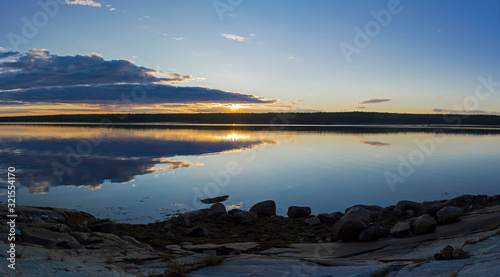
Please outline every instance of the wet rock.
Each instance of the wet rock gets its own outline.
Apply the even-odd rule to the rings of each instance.
[[[196,210],[194,211],[193,211],[182,214],[182,218],[189,224],[191,224],[201,220],[205,215],[206,214],[202,211],[200,210]]]
[[[269,216],[276,215],[276,205],[274,201],[272,200],[266,200],[268,201],[263,201],[258,203],[254,205],[250,208],[250,212],[254,212],[255,213],[259,216]]]
[[[303,221],[310,226],[320,225],[321,224],[321,220],[319,218],[315,217],[312,218],[308,218]]]
[[[415,218],[411,220],[411,224],[412,230],[415,235],[419,235],[431,233],[435,231],[436,229],[437,223],[435,219],[431,216],[427,214],[426,214],[416,218]]]
[[[421,204],[417,202],[402,200],[397,203],[394,209],[394,212],[399,216],[403,215],[408,210],[412,210],[416,213],[418,213],[419,209]]]
[[[293,218],[308,217],[311,213],[311,208],[309,207],[294,206],[290,206],[288,209],[287,214],[289,218]]]
[[[208,236],[208,230],[204,228],[204,227],[200,225],[197,225],[191,228],[186,229],[183,233],[186,235],[191,236]]]
[[[72,249],[82,248],[79,242],[68,233],[58,233],[50,231],[46,229],[39,228],[33,227],[24,227],[22,230],[23,233],[22,238],[25,243],[29,243],[44,246],[42,247],[51,249],[55,248],[59,248]]]
[[[401,221],[395,224],[390,230],[390,235],[396,237],[400,237],[400,238],[404,237],[408,237],[412,235],[413,235],[411,225],[411,220],[404,220],[406,221]]]
[[[460,220],[461,212],[461,208],[450,206],[448,206],[443,208],[437,212],[437,220],[439,224],[447,224],[456,222]]]
[[[126,235],[127,235],[127,233],[121,224],[118,224],[113,222],[109,219],[104,219],[102,220],[98,220],[88,223],[88,228],[89,228],[94,232],[111,233],[119,236]]]
[[[238,212],[234,214],[234,219],[237,223],[245,225],[248,225],[254,223],[257,219],[257,214],[253,212],[241,211]]]
[[[437,218],[437,212],[447,205],[444,202],[440,201],[424,201],[421,205],[419,211],[419,215],[429,214],[430,215],[435,218]]]
[[[441,254],[444,260],[451,260],[453,257],[453,252],[454,250],[452,246],[448,245],[441,250]]]
[[[360,207],[365,209],[369,211],[370,213],[370,217],[371,219],[375,219],[381,216],[383,213],[384,208],[381,207],[376,205],[356,205],[352,207],[347,209],[346,208],[346,213],[351,209],[354,207]]]
[[[452,253],[453,260],[454,259],[463,259],[470,258],[470,254],[468,252],[461,249],[454,249]]]
[[[212,218],[216,218],[218,217],[226,214],[226,210],[225,206],[221,203],[215,203],[217,204],[213,204],[208,211],[208,217]]]
[[[337,222],[333,225],[333,231],[337,239],[348,240],[352,240],[357,239],[359,234],[365,229],[367,228],[370,220],[370,212],[364,208],[358,207],[354,207],[347,213]]]
[[[321,223],[335,223],[337,222],[337,218],[331,214],[323,213],[316,216],[316,217],[320,219]]]

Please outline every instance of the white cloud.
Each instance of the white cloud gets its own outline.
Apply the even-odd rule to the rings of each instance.
[[[174,40],[182,40],[185,38],[181,37],[173,37]]]
[[[98,7],[102,7],[102,4],[94,1],[92,0],[65,0],[65,3],[69,5],[80,5],[85,6]]]
[[[236,40],[242,42],[246,39],[245,38],[237,35],[224,33],[222,34],[221,35],[221,36],[229,39]]]

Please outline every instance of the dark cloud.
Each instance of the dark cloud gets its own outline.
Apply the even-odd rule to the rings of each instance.
[[[12,56],[19,54],[19,52],[12,51],[9,51],[5,52],[0,52],[0,59],[2,59]]]
[[[138,66],[127,60],[116,60],[106,61],[100,56],[96,54],[68,56],[61,56],[51,55],[48,50],[39,50],[33,49],[22,55],[18,59],[13,62],[4,62],[0,63],[0,90],[27,89],[56,86],[95,85],[103,84],[136,83],[148,84],[153,83],[176,82],[190,80],[191,76],[187,75],[173,74]],[[156,76],[157,74],[166,75],[162,78]]]
[[[366,100],[363,101],[358,103],[359,104],[371,104],[387,102],[392,101],[392,99],[375,98],[374,99],[370,99]]]
[[[51,55],[48,50],[41,50],[33,49],[19,56],[15,61],[5,62],[0,62],[0,105],[6,105],[42,103],[55,104],[60,103],[134,106],[146,104],[183,103],[273,103],[277,100],[264,99],[252,95],[199,87],[178,87],[166,84],[191,80],[192,76],[165,72],[139,66],[127,60],[116,60],[106,61],[98,54],[67,56]]]
[[[129,84],[123,84],[119,85],[81,86],[43,88],[15,91],[5,91],[0,93],[0,101],[7,103],[11,102],[32,103],[66,103],[112,105],[129,105],[152,104],[175,103],[272,103],[276,100],[269,100],[246,94],[228,92],[220,90],[200,87],[179,87],[168,85],[153,85],[149,87],[145,87]]]
[[[377,141],[358,141],[361,143],[372,146],[377,147],[391,147],[392,145],[393,144]]]

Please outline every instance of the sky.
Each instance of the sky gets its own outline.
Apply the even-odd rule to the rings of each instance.
[[[355,0],[349,1],[299,0],[167,0],[163,1],[101,0],[8,0],[0,2],[0,116],[47,114],[88,113],[231,112],[280,112],[289,111],[308,112],[373,111],[380,112],[500,114],[500,0],[469,1],[449,0]]]

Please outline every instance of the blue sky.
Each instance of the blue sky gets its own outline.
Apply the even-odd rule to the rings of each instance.
[[[498,113],[500,101],[500,50],[500,0],[475,2],[469,1],[394,0],[366,1],[279,1],[239,0],[157,1],[41,0],[51,4],[50,14],[36,1],[2,1],[0,11],[0,57],[6,56],[0,63],[0,114],[114,112],[311,111],[353,111]],[[150,75],[170,81],[151,80],[147,85],[156,85],[154,91],[124,104],[110,99],[120,99],[120,88],[128,94],[139,78]],[[48,60],[53,67],[60,62],[69,70],[71,63],[80,63],[79,72],[71,71],[72,76],[81,76],[86,81],[66,83],[67,74],[57,77],[51,67],[32,67]],[[106,84],[92,79],[95,75],[97,66],[112,68],[113,75]],[[120,64],[139,74],[135,79],[114,68],[114,59],[134,62]],[[22,33],[27,21],[34,24],[36,31],[27,35]],[[357,28],[370,40],[356,45]],[[358,52],[346,55],[340,45],[356,47]],[[474,94],[479,85],[481,92],[491,94],[486,101]],[[16,84],[22,84],[27,75],[34,76],[33,82],[16,88]],[[8,63],[24,58],[26,62],[13,69]],[[382,16],[382,25],[372,14],[390,15],[390,19]],[[481,78],[490,80],[489,88],[481,82]],[[92,95],[84,91],[89,85],[93,88]],[[92,55],[97,55],[76,59],[76,55]]]

